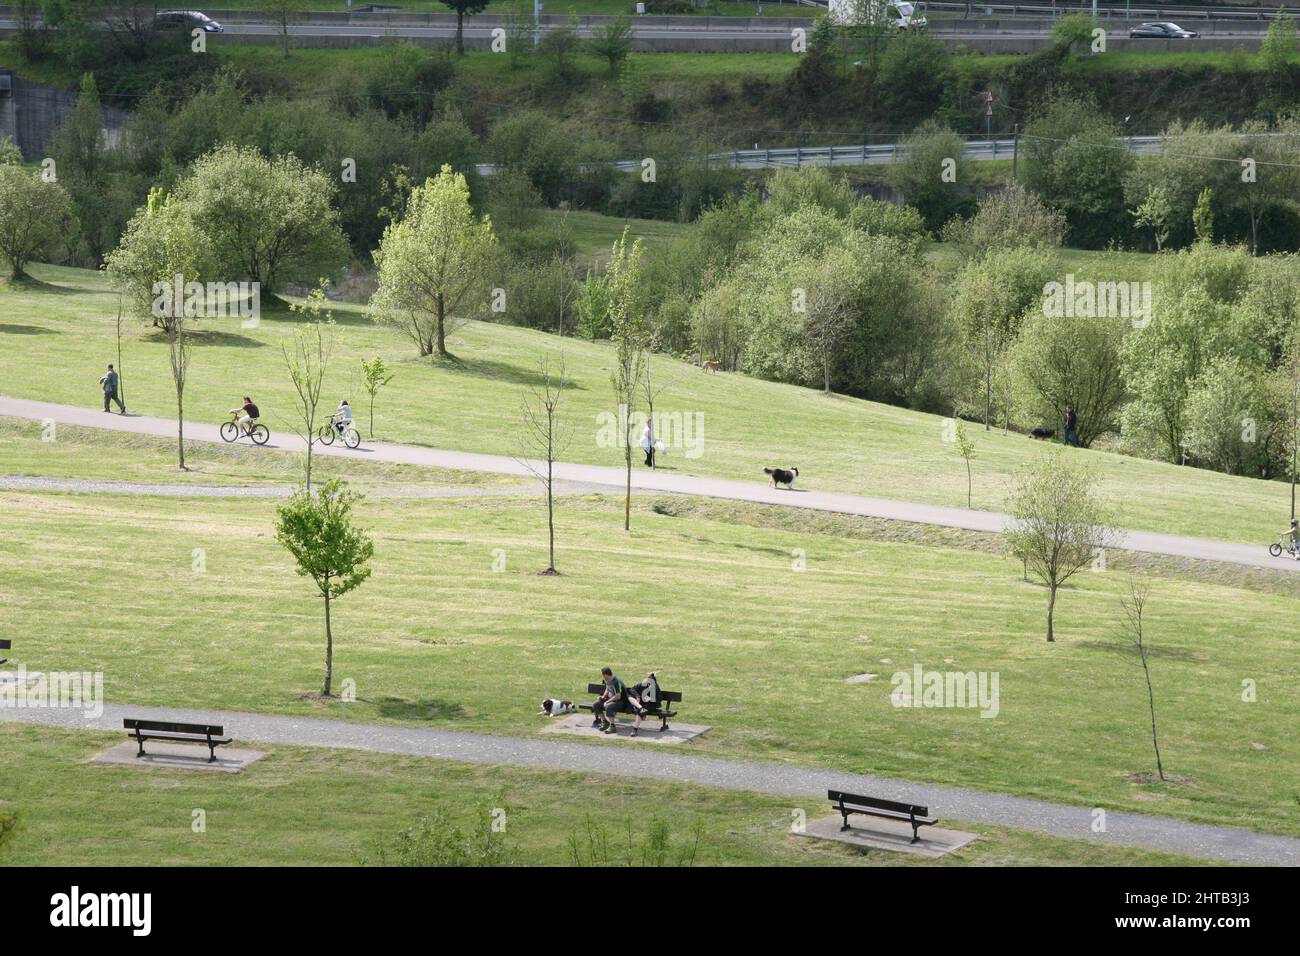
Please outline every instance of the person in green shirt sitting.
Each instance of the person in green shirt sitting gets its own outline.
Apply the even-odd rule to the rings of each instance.
[[[601,695],[593,704],[593,726],[608,734],[616,732],[614,718],[616,714],[630,709],[627,699],[627,688],[623,681],[615,675],[609,667],[603,667],[601,673],[605,688]]]

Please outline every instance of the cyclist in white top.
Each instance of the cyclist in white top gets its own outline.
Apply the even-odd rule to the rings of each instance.
[[[352,422],[352,410],[347,400],[343,399],[340,404],[333,417],[333,424],[337,433],[342,436],[345,430]]]

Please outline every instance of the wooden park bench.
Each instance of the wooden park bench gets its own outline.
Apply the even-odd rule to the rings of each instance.
[[[223,727],[216,725],[193,724],[169,721],[154,721],[126,718],[123,722],[124,729],[134,732],[130,735],[136,740],[139,746],[138,757],[145,756],[144,741],[150,739],[180,742],[206,743],[210,752],[209,762],[215,762],[215,748],[220,745],[229,744],[233,738],[223,736]]]
[[[672,709],[666,709],[667,705],[680,704],[683,693],[664,690],[661,686],[657,705],[645,707],[647,716],[659,718],[661,722],[660,733],[668,729],[668,718],[677,716],[677,711]],[[587,687],[587,694],[598,696],[605,692],[606,686],[602,683],[589,683]],[[582,710],[593,711],[593,703],[583,703],[578,705]],[[624,712],[635,716],[635,710]]]
[[[929,817],[927,807],[857,795],[834,790],[828,790],[828,798],[842,815],[844,821],[841,832],[851,829],[848,820],[850,814],[859,814],[908,821],[913,831],[912,844],[919,841],[917,833],[920,826],[937,824],[938,819]]]
[[[10,650],[12,644],[11,640],[7,639],[0,639],[0,651]],[[0,658],[0,665],[8,662],[8,658]]]

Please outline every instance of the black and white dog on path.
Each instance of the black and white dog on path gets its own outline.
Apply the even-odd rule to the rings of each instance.
[[[771,487],[775,488],[784,485],[790,490],[799,473],[798,467],[787,470],[780,468],[763,468],[764,473],[770,477],[770,481]]]

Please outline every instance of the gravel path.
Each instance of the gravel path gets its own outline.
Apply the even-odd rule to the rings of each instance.
[[[1000,533],[1008,518],[1003,514],[828,492],[776,490],[760,484],[637,469],[632,475],[635,489],[780,505],[994,533]],[[1262,546],[1125,530],[1120,547],[1130,550],[1269,568],[1300,574],[1300,562],[1288,558],[1272,558]],[[526,477],[532,476],[526,464],[509,457],[405,445],[365,444],[355,451],[331,445],[318,447],[316,454],[348,455],[367,459]],[[167,437],[175,434],[175,422],[166,419],[107,413],[98,410],[0,396],[0,415]],[[624,473],[620,468],[562,463],[555,466],[556,479],[594,488],[623,487]],[[217,425],[187,422],[186,433],[193,440],[220,442]],[[266,448],[300,453],[306,445],[294,435],[274,435]]]
[[[720,759],[608,742],[583,744],[426,728],[405,728],[298,717],[105,704],[102,717],[90,721],[77,709],[0,709],[0,721],[53,725],[74,729],[120,730],[123,717],[221,724],[236,741],[334,748],[417,756],[481,764],[607,773],[634,778],[649,778],[784,796],[816,816],[830,809],[823,796],[831,787],[925,805],[943,821],[987,824],[1088,841],[1176,853],[1230,863],[1278,866],[1300,866],[1300,839],[1116,811],[1106,811],[1106,833],[1093,833],[1093,810],[1006,795],[797,766]]]

